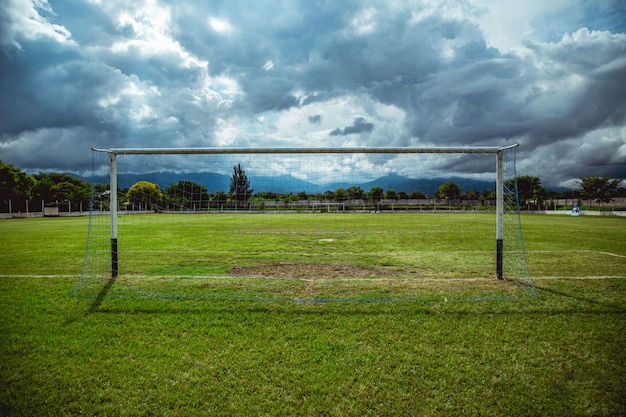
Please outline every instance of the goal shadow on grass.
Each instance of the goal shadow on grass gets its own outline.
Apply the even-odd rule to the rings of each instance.
[[[302,292],[278,294],[259,288],[255,291],[242,293],[234,292],[219,286],[209,289],[203,293],[178,293],[140,290],[133,288],[130,292],[128,280],[108,279],[92,288],[91,296],[84,294],[78,298],[90,299],[90,306],[84,310],[83,316],[87,316],[96,313],[128,312],[130,307],[120,307],[120,303],[133,305],[130,309],[135,312],[153,313],[186,312],[188,307],[178,303],[194,303],[188,312],[207,311],[199,303],[214,307],[216,302],[223,307],[232,303],[253,305],[262,309],[271,305],[270,310],[283,307],[292,310],[292,306],[298,310],[297,306],[308,306],[337,304],[356,306],[377,305],[384,310],[388,309],[382,306],[419,305],[429,310],[434,306],[453,305],[492,302],[515,302],[521,299],[537,297],[535,291],[508,292],[492,294],[479,292],[469,294],[462,292],[404,292],[392,294],[378,287],[374,296],[370,293],[357,296],[350,291],[351,296],[342,296],[340,292],[330,297],[319,294]],[[312,284],[309,279],[297,280],[272,279],[273,284],[294,281],[300,282],[305,288]],[[489,280],[490,285],[506,286],[516,288],[513,282]],[[174,302],[164,309],[151,303],[161,301]],[[229,288],[242,283],[240,279],[228,279]],[[472,282],[476,280],[452,280],[452,283]],[[248,278],[247,284],[263,279],[255,278]],[[110,300],[104,306],[105,300]],[[351,306],[348,310],[354,310]]]
[[[95,313],[101,312],[101,305],[106,298],[116,281],[115,279],[107,279],[105,283],[99,291],[98,293],[91,297],[77,296],[75,290],[69,295],[75,297],[79,300],[91,299],[91,302],[86,310],[83,310],[83,306],[79,303],[75,305],[75,309],[71,313],[65,321],[65,325],[71,324],[80,319],[80,317],[86,317]]]
[[[619,300],[613,297],[607,299],[601,294],[589,294],[576,287],[552,289],[549,284],[536,286],[536,296],[508,297],[482,297],[444,301],[440,298],[431,299],[417,298],[412,299],[360,300],[349,299],[329,301],[311,299],[307,300],[281,299],[211,297],[207,298],[200,297],[172,296],[160,298],[137,296],[131,297],[127,294],[121,297],[115,291],[117,279],[108,279],[102,283],[98,291],[91,296],[89,306],[80,315],[84,317],[94,314],[115,314],[131,312],[137,314],[202,314],[213,311],[238,311],[278,313],[316,314],[338,312],[336,307],[322,308],[315,307],[325,305],[345,305],[339,309],[346,314],[391,314],[405,312],[408,308],[411,312],[462,314],[495,314],[493,313],[534,315],[551,314],[626,314],[626,305],[620,305]],[[527,305],[523,300],[538,300],[540,302]],[[166,304],[152,304],[160,301],[170,301]],[[106,299],[114,302],[104,305]]]
[[[105,284],[97,295],[96,295],[87,311],[86,311],[85,315],[89,315],[99,310],[102,304],[102,303],[109,293],[112,287],[117,280],[112,278],[111,279],[107,279]]]

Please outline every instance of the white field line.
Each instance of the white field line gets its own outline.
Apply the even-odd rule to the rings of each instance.
[[[574,277],[566,276],[546,276],[540,277],[536,276],[532,276],[532,281],[541,280],[575,280],[573,279],[580,280],[591,280],[614,279],[626,279],[626,276],[622,275],[615,276],[578,276]]]
[[[583,253],[598,254],[616,257],[621,258],[626,258],[626,255],[622,255],[609,252],[600,251],[584,250],[531,250],[527,250],[526,253]]]
[[[288,281],[302,280],[303,281],[332,281],[336,282],[345,281],[360,281],[369,282],[373,280],[370,278],[343,278],[339,279],[335,278],[329,279],[321,278],[317,279],[303,278],[297,278],[253,277],[222,275],[190,276],[153,276],[134,275],[128,276],[120,277],[120,281],[131,279],[191,279],[220,280],[259,279],[269,280]],[[381,277],[374,280],[380,281],[411,281],[413,280],[423,282],[431,281],[444,282],[477,281],[489,282],[495,280],[491,278],[446,278],[442,279],[434,278],[405,278]],[[614,279],[626,279],[626,275],[618,275],[616,276],[532,276],[531,280],[591,280]],[[13,278],[36,279],[76,279],[81,278],[77,275],[55,275],[51,274],[47,275],[39,274],[0,274],[0,279]]]
[[[625,258],[626,258],[626,256],[625,255],[621,255],[607,252],[598,252],[598,253],[607,255],[616,257]]]
[[[0,279],[5,278],[48,278],[55,279],[61,278],[63,279],[72,278],[74,279],[79,278],[79,275],[57,275],[51,274],[47,275],[41,274],[0,274]]]
[[[16,252],[4,253],[0,254],[0,257],[11,257],[15,256],[35,254],[42,253],[79,253],[84,254],[85,250],[74,250],[70,251],[64,250],[39,250],[35,251],[26,251]]]
[[[434,281],[443,282],[466,281],[493,281],[493,278],[475,278],[471,277],[461,278],[422,278],[418,276],[414,278],[408,277],[396,277],[390,276],[371,278],[353,278],[349,277],[341,278],[312,278],[294,277],[290,278],[263,276],[236,276],[226,274],[222,275],[197,275],[169,276],[127,275],[119,277],[120,282],[127,280],[132,280],[177,279],[184,280],[188,279],[217,280],[230,280],[234,281],[241,280],[257,280],[298,281],[312,282],[329,281],[337,282],[342,281],[357,281],[370,282],[374,280],[379,281]],[[53,275],[17,274],[0,274],[0,279],[5,278],[32,278],[36,279],[45,278],[80,278],[76,275]]]

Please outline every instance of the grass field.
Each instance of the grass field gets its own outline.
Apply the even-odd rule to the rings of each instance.
[[[117,298],[88,299],[69,297],[82,268],[87,218],[0,220],[0,378],[0,415],[70,415],[244,415],[496,415],[613,416],[626,415],[626,219],[614,217],[522,216],[529,269],[535,280],[539,297],[510,301],[497,300],[469,303],[419,302],[395,303],[310,303],[212,300],[208,301]]]

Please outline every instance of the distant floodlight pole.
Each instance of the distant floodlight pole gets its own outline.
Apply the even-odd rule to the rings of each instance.
[[[496,275],[497,279],[503,279],[504,221],[504,178],[503,161],[504,151],[517,147],[519,143],[505,147],[460,147],[408,148],[122,148],[102,149],[92,148],[93,151],[108,153],[110,160],[110,185],[111,245],[112,278],[116,278],[119,272],[118,262],[117,221],[118,208],[117,185],[117,155],[136,155],[159,154],[179,155],[184,154],[212,154],[216,155],[243,154],[345,154],[353,153],[368,154],[404,154],[408,153],[423,154],[430,153],[463,154],[470,153],[481,154],[496,154],[497,158],[496,203]]]

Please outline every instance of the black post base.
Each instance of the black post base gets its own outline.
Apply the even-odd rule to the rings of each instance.
[[[111,274],[112,278],[117,278],[118,274],[118,243],[116,237],[114,240],[112,237],[111,242],[112,272]]]
[[[503,240],[501,239],[497,239],[497,247],[496,272],[497,279],[503,279]]]

